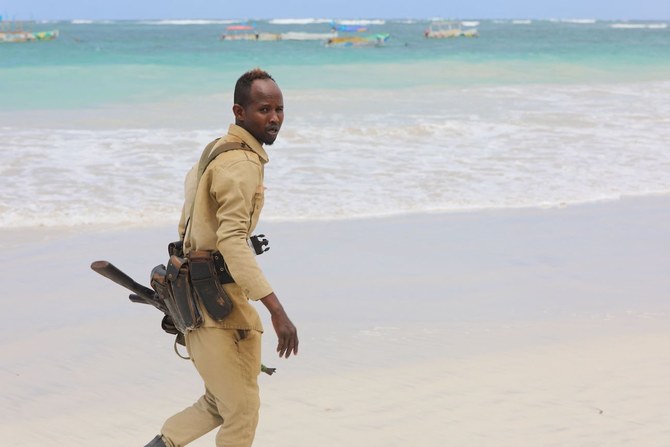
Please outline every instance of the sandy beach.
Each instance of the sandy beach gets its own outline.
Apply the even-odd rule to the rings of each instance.
[[[258,259],[299,331],[301,344],[298,357],[278,360],[273,350],[276,339],[263,307],[258,307],[266,324],[263,363],[279,368],[274,376],[261,375],[261,417],[255,444],[260,447],[367,446],[516,446],[631,446],[662,447],[670,444],[670,351],[670,197],[660,196],[548,209],[518,209],[319,222],[261,222],[257,230],[270,237],[271,250]],[[0,269],[5,290],[0,299],[8,317],[0,327],[0,444],[13,447],[64,446],[142,446],[158,432],[165,418],[194,402],[203,390],[191,363],[174,355],[171,336],[161,332],[159,311],[127,301],[127,291],[89,270],[90,262],[105,258],[144,284],[153,265],[166,262],[166,244],[177,237],[174,223],[156,228],[75,227],[4,230],[0,235],[5,252]],[[190,445],[213,446],[213,433]]]

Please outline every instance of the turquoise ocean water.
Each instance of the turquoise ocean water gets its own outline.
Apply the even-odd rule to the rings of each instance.
[[[181,179],[207,142],[225,131],[231,120],[232,86],[242,71],[258,66],[270,71],[285,92],[286,120],[278,141],[270,149],[271,161],[266,170],[267,196],[264,218],[281,220],[349,218],[418,212],[438,212],[488,208],[557,206],[637,195],[670,194],[670,27],[664,22],[617,22],[588,20],[478,21],[480,37],[433,40],[422,37],[429,21],[380,20],[364,21],[371,33],[391,33],[386,46],[375,48],[327,48],[322,41],[221,41],[219,37],[231,21],[181,21],[94,22],[82,21],[30,24],[34,31],[59,29],[57,41],[0,45],[0,169],[5,187],[0,192],[0,227],[105,223],[150,224],[176,220],[182,199]],[[328,19],[255,21],[258,30],[268,32],[328,32]]]

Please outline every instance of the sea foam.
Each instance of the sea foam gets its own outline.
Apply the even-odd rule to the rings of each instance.
[[[330,99],[320,91],[284,92],[291,102],[280,138],[268,150],[271,160],[266,169],[266,220],[338,219],[422,212],[443,212],[490,208],[563,206],[567,204],[616,199],[626,195],[670,194],[670,155],[666,143],[670,138],[670,83],[658,82],[649,84],[480,87],[429,93],[421,90],[368,92],[365,98],[356,91],[343,91]],[[182,177],[197,159],[203,146],[218,135],[211,129],[143,128],[97,129],[30,128],[2,127],[0,133],[6,149],[0,152],[0,172],[7,187],[0,191],[0,227],[113,223],[145,225],[178,220],[183,198]],[[164,114],[171,114],[168,104],[155,104]]]

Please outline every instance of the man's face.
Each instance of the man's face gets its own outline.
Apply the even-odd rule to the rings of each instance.
[[[269,79],[257,79],[251,84],[250,99],[249,104],[245,107],[235,104],[233,108],[236,120],[236,124],[242,127],[254,136],[260,143],[270,145],[274,142],[278,134],[284,119],[284,112],[283,97],[281,91],[275,82]]]

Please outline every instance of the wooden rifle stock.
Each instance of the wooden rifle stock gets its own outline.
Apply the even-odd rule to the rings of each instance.
[[[100,260],[102,261],[96,261],[91,264],[91,269],[97,273],[109,279],[134,293],[130,298],[132,302],[149,304],[167,314],[167,309],[158,297],[158,294],[153,290],[136,282],[132,278],[108,261]]]

